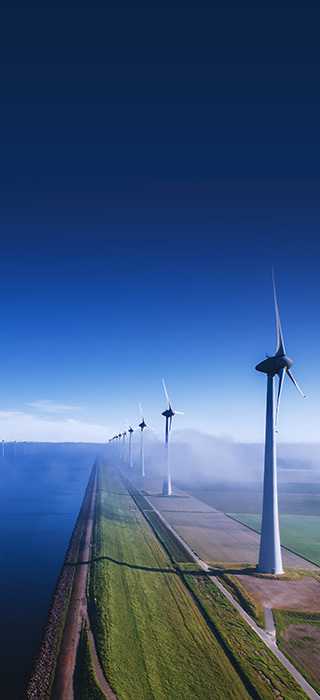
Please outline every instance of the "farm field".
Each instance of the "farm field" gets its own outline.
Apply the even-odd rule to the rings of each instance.
[[[306,613],[283,609],[281,610],[274,610],[274,614],[277,632],[277,639],[278,645],[283,652],[294,664],[298,669],[307,679],[312,686],[320,693],[320,669],[319,665],[320,647],[320,613]]]
[[[243,485],[230,485],[230,488],[221,488],[211,484],[205,489],[201,490],[196,488],[187,490],[190,495],[212,507],[225,513],[252,513],[254,514],[262,512],[262,484],[253,484],[247,491],[243,489]],[[278,492],[279,496],[279,514],[285,514],[310,515],[320,516],[320,496],[318,484],[279,484]]]
[[[226,700],[234,698],[248,700],[251,696],[204,619],[176,570],[114,469],[108,466],[101,469],[98,490],[96,515],[90,571],[90,616],[104,672],[119,700],[145,699],[164,700],[191,700],[200,698]]]
[[[173,491],[173,495],[168,497],[168,496],[162,494],[162,479],[160,482],[159,478],[144,478],[135,476],[133,479],[134,482],[141,491],[146,494],[156,509],[167,512],[179,510],[190,512],[211,512],[215,511],[215,508],[201,500],[178,488],[174,484]]]
[[[244,565],[256,564],[258,560],[260,537],[254,530],[222,513],[214,512],[206,513],[178,511],[174,512],[162,511],[167,520],[177,531],[195,552],[208,564],[215,564],[219,563],[230,564],[240,563]],[[297,569],[308,569],[313,567],[295,554],[283,549],[283,562],[286,567]]]
[[[288,547],[292,551],[314,563],[315,565],[320,566],[320,517],[315,516],[281,515],[279,519],[280,523],[280,530],[281,542],[284,547]],[[261,525],[261,515],[233,513],[232,517],[236,519],[240,522],[259,532]]]

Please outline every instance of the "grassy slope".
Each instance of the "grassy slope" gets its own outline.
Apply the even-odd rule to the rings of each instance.
[[[277,693],[285,700],[307,700],[307,696],[290,674],[282,665],[243,619],[237,611],[221,593],[214,583],[202,574],[197,575],[184,572],[185,579],[204,610],[223,643],[238,664],[243,674],[251,684],[256,693],[255,697],[261,700],[274,699]]]
[[[103,471],[99,489],[90,581],[91,616],[103,666],[108,680],[120,700],[144,700],[189,700],[201,698],[225,700],[233,698],[248,700],[249,696],[241,680],[208,627],[192,598],[138,509],[126,491],[118,476],[109,468]]]
[[[320,566],[320,518],[316,516],[283,515],[279,517],[280,523],[280,533],[282,545],[299,555]],[[259,532],[261,527],[261,516],[252,514],[231,514],[233,518]]]

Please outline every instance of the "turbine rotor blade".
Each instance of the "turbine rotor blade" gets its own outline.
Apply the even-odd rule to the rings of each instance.
[[[286,370],[283,366],[279,371],[278,373],[279,379],[278,391],[277,398],[276,410],[275,417],[275,427],[277,427],[279,409],[281,394]]]
[[[164,389],[168,404],[169,409],[172,410],[172,408],[169,397],[167,391],[164,379],[162,378],[163,385]]]
[[[179,415],[185,415],[185,412],[175,411],[174,412],[175,416],[176,414]]]
[[[172,420],[173,416],[171,414],[169,421],[169,431],[171,431],[172,427]]]
[[[277,333],[277,343],[275,355],[286,355],[285,348],[281,326],[280,319],[277,302],[276,291],[275,286],[274,271],[272,266],[272,275],[273,285],[274,299],[276,319]]]
[[[290,370],[288,368],[287,373],[287,374],[301,395],[305,398],[305,396],[298,385],[293,376]]]
[[[140,412],[141,414],[142,420],[144,423],[144,418],[142,410],[141,403],[139,403]]]

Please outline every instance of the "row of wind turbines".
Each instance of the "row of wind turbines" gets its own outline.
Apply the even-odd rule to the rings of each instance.
[[[293,362],[286,354],[277,301],[273,267],[272,269],[272,279],[277,333],[276,350],[274,356],[269,356],[255,367],[257,371],[265,373],[267,378],[266,419],[265,446],[263,496],[262,519],[259,558],[257,569],[262,573],[279,575],[283,574],[282,556],[281,552],[278,507],[277,465],[276,454],[276,436],[281,394],[286,373],[302,396],[304,396],[293,376],[290,369]],[[163,494],[172,495],[170,453],[170,436],[173,416],[182,412],[173,411],[164,380],[162,380],[164,389],[168,404],[168,408],[161,414],[166,417],[165,432],[165,442],[167,453],[167,476],[163,485]],[[141,416],[142,420],[139,426],[141,430],[140,447],[141,473],[145,476],[143,434],[144,428],[149,427],[145,421],[140,404]],[[132,468],[132,448],[131,439],[133,430],[129,424],[129,463]],[[275,401],[275,375],[279,376],[277,397]],[[121,433],[110,439],[112,440],[121,440]],[[122,433],[124,442],[126,433]]]
[[[165,444],[167,456],[167,476],[163,484],[163,494],[170,496],[172,495],[171,471],[170,446],[170,435],[172,427],[172,422],[173,416],[177,414],[184,415],[184,412],[173,410],[167,391],[164,379],[162,378],[163,386],[168,404],[168,408],[161,414],[166,418],[165,429]],[[145,428],[155,429],[146,423],[143,414],[141,404],[139,405],[141,416],[141,422],[138,427],[140,428],[140,453],[141,475],[145,476],[144,443],[144,432]],[[128,426],[128,430],[118,434],[109,439],[109,442],[115,441],[120,443],[122,437],[123,447],[124,448],[127,431],[129,435],[129,460],[130,468],[133,468],[132,447],[132,434],[134,430],[127,420]]]

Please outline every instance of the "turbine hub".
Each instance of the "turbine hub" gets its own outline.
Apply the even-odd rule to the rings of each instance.
[[[290,358],[285,355],[274,355],[276,356],[269,357],[260,363],[255,367],[256,370],[267,374],[273,376],[277,374],[284,367],[287,371],[292,366],[293,362]]]
[[[162,411],[162,415],[166,417],[167,418],[171,417],[176,414],[174,412],[172,409],[168,409],[163,412]]]

